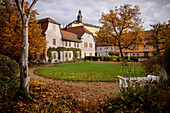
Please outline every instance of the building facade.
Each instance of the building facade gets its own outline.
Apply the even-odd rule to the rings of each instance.
[[[94,56],[95,50],[95,43],[94,39],[93,34],[89,31],[83,26],[77,27],[66,29],[61,29],[60,24],[50,18],[46,18],[44,19],[39,20],[38,24],[39,24],[41,29],[43,30],[43,34],[46,38],[47,46],[47,50],[51,47],[55,48],[59,47],[72,48],[77,48],[81,49],[81,52],[82,53],[77,52],[77,58],[84,58],[84,56]],[[52,51],[52,63],[64,61],[71,60],[73,60],[73,51],[61,51],[60,54],[60,60],[59,57],[58,58],[59,54],[57,51]],[[41,62],[45,60],[47,63],[49,60],[49,59],[47,55],[47,51],[45,51],[42,55],[38,55],[37,54],[36,59]],[[83,45],[87,43],[89,45],[85,46]],[[81,55],[81,57],[80,57],[80,53]]]
[[[123,53],[124,57],[128,57],[128,56],[132,57],[145,58],[153,56],[152,54],[152,50],[153,51],[156,49],[152,46],[148,45],[148,39],[149,37],[152,33],[152,31],[144,31],[143,35],[142,33],[143,41],[145,42],[143,42],[144,44],[134,46],[134,45],[131,46],[127,49],[123,49]],[[119,57],[120,55],[121,57],[119,47],[117,46],[111,46],[111,45],[109,46],[104,44],[100,42],[97,42],[96,44],[97,52],[97,56],[100,56],[101,54],[105,56],[108,56],[108,51],[111,51],[119,53]],[[111,49],[112,48],[114,49]]]

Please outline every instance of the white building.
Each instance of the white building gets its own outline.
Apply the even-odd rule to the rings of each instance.
[[[107,45],[101,42],[97,42],[96,45],[96,52],[97,56],[109,56],[108,52],[109,54],[109,51],[111,51],[115,52],[115,46],[109,45]]]
[[[61,30],[60,24],[50,18],[47,18],[39,20],[38,24],[40,24],[40,27],[43,31],[44,36],[46,37],[47,46],[47,50],[51,47],[57,48],[58,47],[73,48],[77,48],[81,49],[81,54],[81,58],[84,58],[84,56],[94,56],[95,54],[95,43],[94,38],[92,33],[88,31],[85,27],[81,26],[72,28],[66,29]],[[52,51],[52,60],[51,62],[53,63],[62,61],[73,60],[73,51],[61,51],[60,54],[60,60],[58,57],[59,55],[57,51]],[[37,61],[38,59],[41,63],[44,59],[47,63],[49,59],[47,55],[47,51],[46,51],[41,55],[37,55],[36,57]],[[78,52],[77,53],[79,59],[80,57],[80,53]]]

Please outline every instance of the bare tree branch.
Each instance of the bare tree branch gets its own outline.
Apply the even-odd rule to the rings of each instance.
[[[19,1],[20,0],[15,0],[15,2],[20,13],[23,18],[23,10]]]
[[[38,0],[34,0],[28,10],[28,15],[27,16],[28,20],[29,20],[31,12],[32,12],[32,9]]]

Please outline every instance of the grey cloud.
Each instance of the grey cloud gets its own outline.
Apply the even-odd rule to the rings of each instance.
[[[161,21],[167,21],[169,17],[169,15],[170,10],[169,9],[170,5],[170,1],[168,0],[123,0],[39,0],[34,9],[39,9],[37,10],[41,13],[40,14],[38,17],[38,19],[47,17],[48,16],[49,16],[58,22],[62,24],[68,24],[68,23],[73,21],[73,20],[77,19],[77,14],[79,9],[83,10],[82,11],[83,17],[83,22],[92,24],[99,25],[99,23],[98,22],[101,17],[101,13],[103,12],[107,14],[110,9],[114,9],[115,6],[119,6],[125,4],[123,3],[135,5],[139,5],[140,9],[142,14],[141,15],[142,20],[145,22],[144,25],[146,29],[149,29],[149,23],[156,20]]]

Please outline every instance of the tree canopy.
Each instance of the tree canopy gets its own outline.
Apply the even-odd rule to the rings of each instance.
[[[14,0],[2,0],[0,3],[0,14],[1,12],[0,19],[0,38],[1,44],[0,49],[0,53],[3,54],[7,55],[12,58],[17,60],[18,61],[21,54],[21,50],[22,32],[22,21],[21,17]],[[29,38],[28,36],[29,46],[29,55],[42,53],[46,46],[46,44],[45,37],[43,37],[41,28],[40,30],[39,27],[38,23],[37,25],[36,15],[38,15],[37,11],[35,10],[34,9],[30,16],[28,28],[28,32]],[[25,10],[27,13],[29,4],[28,2],[25,2]]]
[[[107,14],[102,13],[101,19],[99,21],[102,25],[102,26],[99,31],[99,32],[95,33],[98,35],[96,39],[98,41],[103,42],[106,44],[117,46],[119,47],[121,56],[123,60],[124,64],[125,63],[125,59],[123,57],[122,49],[127,48],[130,46],[140,44],[142,40],[141,33],[142,35],[141,29],[142,31],[142,22],[140,16],[139,18],[140,13],[141,15],[140,10],[138,6],[131,7],[133,6],[129,4],[123,4],[125,5],[121,5],[119,8],[115,7],[115,10],[109,10],[111,11]]]
[[[158,22],[154,24],[149,25],[152,27],[152,33],[149,37],[148,40],[148,44],[155,47],[156,51],[157,56],[158,55],[160,54],[160,50],[164,49],[168,47],[169,44],[170,46],[170,27],[169,29],[170,25],[170,19],[168,23],[168,25],[166,22],[162,23]]]

